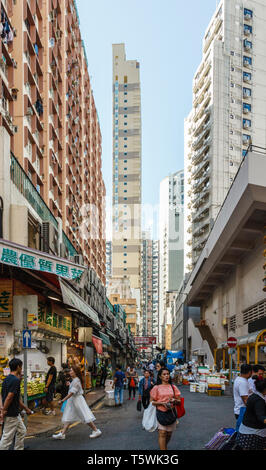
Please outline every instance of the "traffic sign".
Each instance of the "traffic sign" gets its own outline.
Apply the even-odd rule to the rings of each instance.
[[[30,349],[31,347],[31,331],[29,330],[23,330],[23,348],[26,349]]]
[[[227,344],[229,348],[233,348],[236,347],[237,343],[237,339],[234,337],[229,337],[227,341]]]

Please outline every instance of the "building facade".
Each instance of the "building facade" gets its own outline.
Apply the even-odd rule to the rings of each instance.
[[[11,164],[13,181],[29,202],[33,201],[35,190],[48,206],[53,218],[45,220],[45,229],[37,218],[27,216],[27,235],[14,228],[14,241],[31,246],[37,249],[44,248],[55,255],[65,257],[76,256],[79,263],[92,266],[101,280],[105,285],[105,189],[101,168],[101,132],[90,82],[86,54],[80,31],[78,14],[75,1],[71,0],[46,0],[14,3],[8,0],[1,3],[1,24],[8,33],[0,43],[4,57],[0,69],[2,83],[1,92],[1,121],[6,132],[5,153]],[[27,188],[19,183],[25,176],[32,184]],[[17,208],[18,218],[14,221],[24,218],[23,209]],[[5,225],[5,238],[10,239],[9,227]],[[5,205],[8,210],[8,200]],[[37,199],[34,206],[38,206]]]
[[[178,291],[180,286],[183,281],[184,265],[184,243],[183,238],[184,210],[184,173],[183,170],[175,173],[165,178],[160,185],[160,218],[159,222],[160,252],[159,282],[160,286],[159,290],[160,294],[159,309],[160,341],[164,342],[164,326],[170,321],[171,315],[167,310],[170,305],[170,301],[171,293]]]
[[[186,233],[185,258],[186,273],[192,270],[206,242],[214,222],[237,172],[242,158],[251,142],[262,147],[266,146],[265,128],[266,112],[262,104],[266,98],[266,87],[264,78],[266,71],[265,41],[266,7],[264,0],[222,0],[218,5],[204,35],[202,50],[202,60],[194,76],[193,83],[193,107],[185,122],[185,184],[186,188],[185,229]]]
[[[112,272],[112,276],[127,276],[130,280],[131,288],[140,289],[141,249],[141,103],[140,80],[140,66],[138,61],[126,60],[125,44],[113,44],[113,193]]]
[[[141,257],[142,261],[141,276],[141,330],[143,336],[156,336],[158,342],[159,310],[159,242],[151,239],[149,232],[143,232],[142,237],[142,246]]]

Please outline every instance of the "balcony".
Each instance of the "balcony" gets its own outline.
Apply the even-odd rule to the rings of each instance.
[[[58,229],[58,223],[46,204],[29,178],[13,154],[11,154],[11,158],[10,173],[12,181],[20,192],[31,205],[43,221],[48,221],[52,223]]]
[[[200,193],[196,195],[196,196],[192,201],[193,207],[196,208],[200,207],[203,203],[206,203],[206,199],[209,194],[211,185],[209,183],[209,185],[203,188]]]
[[[195,178],[199,177],[202,171],[207,164],[207,163],[210,159],[210,155],[208,152],[204,157],[200,164],[199,164],[195,167],[193,172],[192,173],[192,177]]]
[[[192,158],[192,163],[196,165],[197,163],[198,165],[204,156],[205,156],[205,152],[208,150],[212,139],[211,140],[210,134],[204,141],[201,148],[195,153],[194,154]]]

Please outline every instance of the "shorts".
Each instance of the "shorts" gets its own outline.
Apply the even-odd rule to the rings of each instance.
[[[46,394],[45,398],[48,403],[53,401],[55,392],[55,386],[53,385],[54,386],[49,386]]]

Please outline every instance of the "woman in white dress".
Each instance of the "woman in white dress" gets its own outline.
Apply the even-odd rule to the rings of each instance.
[[[92,422],[96,419],[92,412],[88,406],[83,395],[82,380],[83,380],[81,371],[79,367],[73,365],[70,370],[70,375],[73,379],[71,383],[69,388],[68,395],[61,401],[59,401],[59,405],[67,401],[63,414],[62,418],[62,422],[64,426],[62,432],[61,432],[52,436],[55,439],[65,439],[65,435],[71,423],[79,421],[80,422],[88,424],[92,429],[93,431],[89,438],[96,438],[102,434],[100,430],[96,428],[95,424]]]

